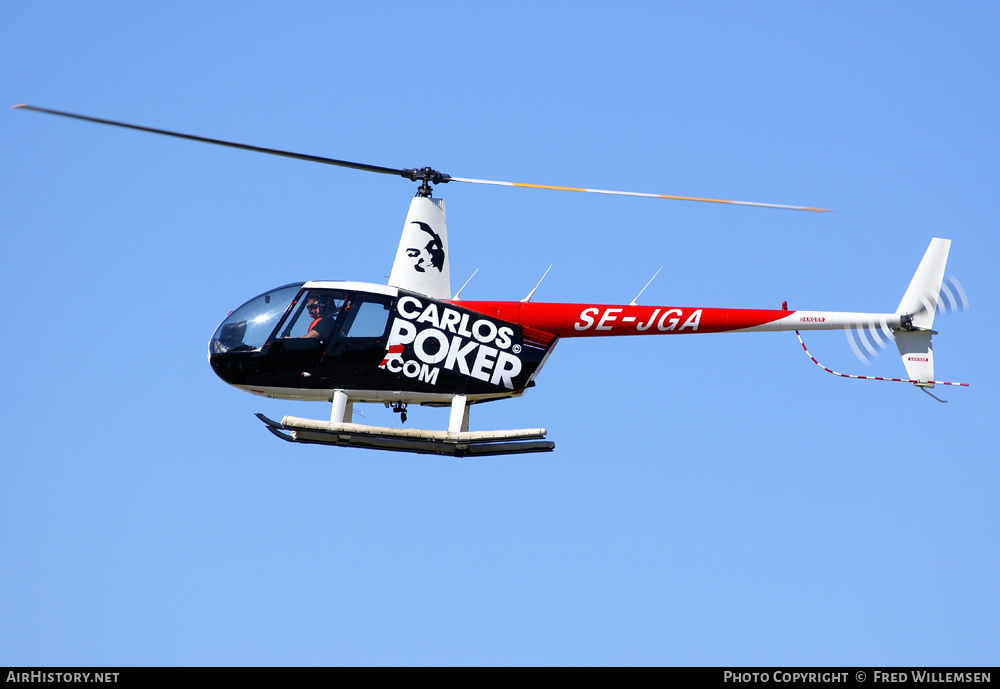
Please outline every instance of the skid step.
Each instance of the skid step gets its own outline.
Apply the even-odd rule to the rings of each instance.
[[[555,442],[542,440],[546,434],[545,429],[457,432],[381,427],[350,423],[338,423],[287,416],[277,422],[260,413],[255,413],[271,433],[285,441],[369,449],[455,456],[481,456],[553,451]]]

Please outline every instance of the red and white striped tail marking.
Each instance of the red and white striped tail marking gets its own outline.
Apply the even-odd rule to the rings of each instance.
[[[811,361],[825,371],[829,373],[840,377],[856,379],[877,380],[895,382],[905,382],[920,385],[934,384],[937,385],[962,386],[969,386],[968,383],[955,382],[935,381],[930,380],[924,381],[913,379],[890,378],[886,377],[867,376],[839,373],[823,365],[815,359],[808,350],[805,345],[798,330],[795,332],[804,351]]]

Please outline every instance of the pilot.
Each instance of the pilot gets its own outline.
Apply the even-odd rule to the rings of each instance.
[[[332,298],[322,295],[312,294],[307,297],[306,307],[312,320],[307,333],[304,337],[311,338],[327,339],[332,332],[339,310]]]

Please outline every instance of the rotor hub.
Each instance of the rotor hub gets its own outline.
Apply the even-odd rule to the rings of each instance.
[[[448,175],[428,167],[418,169],[404,169],[400,171],[400,175],[412,181],[420,181],[421,184],[417,191],[417,196],[424,197],[430,197],[432,194],[432,184],[440,184],[449,182],[452,178]]]

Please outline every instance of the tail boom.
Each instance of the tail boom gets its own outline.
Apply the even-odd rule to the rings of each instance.
[[[895,339],[908,375],[908,379],[880,378],[875,379],[909,382],[922,388],[933,388],[935,384],[967,385],[934,381],[932,334],[931,328],[939,300],[945,267],[950,247],[950,240],[933,238],[895,313],[768,310],[656,306],[555,303],[462,301],[462,307],[521,325],[525,329],[565,338],[673,334],[839,330],[869,331],[880,344],[884,341],[875,333],[880,332]],[[830,372],[845,377],[866,378],[833,372],[823,367]]]
[[[887,330],[899,328],[900,316],[884,313],[871,313],[741,309],[691,307],[515,302],[474,302],[462,300],[461,306],[561,337],[587,337],[738,332],[769,332],[803,330],[833,330],[884,323]]]

